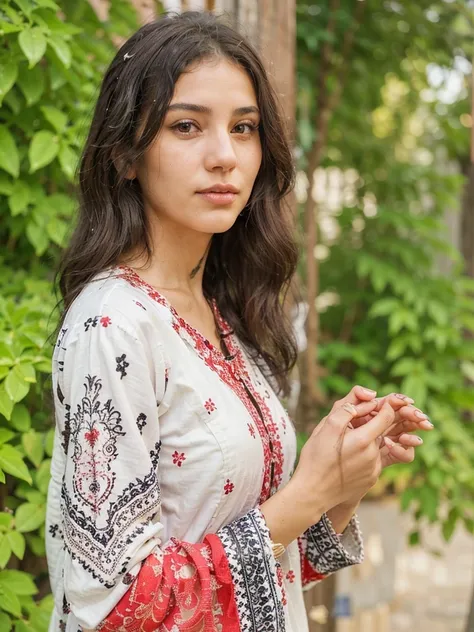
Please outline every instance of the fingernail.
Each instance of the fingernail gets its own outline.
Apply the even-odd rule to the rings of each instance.
[[[369,395],[374,396],[376,395],[376,391],[363,387],[362,386],[362,390]]]
[[[410,404],[414,403],[414,401],[413,399],[406,396],[402,394],[395,394],[395,396],[405,401]]]
[[[388,447],[392,447],[396,444],[388,437],[384,437],[384,440]]]
[[[422,438],[417,436],[417,441],[421,444],[423,443],[423,439]]]
[[[434,425],[428,420],[430,419],[425,419],[427,420],[424,420],[425,425],[429,426],[430,428],[434,428]]]
[[[418,410],[415,410],[415,416],[417,416],[419,418],[424,420],[427,419],[427,415]]]

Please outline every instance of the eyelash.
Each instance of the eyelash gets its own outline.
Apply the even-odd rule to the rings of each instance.
[[[186,136],[190,136],[192,132],[183,132],[178,130],[179,127],[183,125],[197,125],[192,121],[181,121],[171,126],[171,129],[178,131],[182,135]],[[259,125],[255,125],[254,123],[248,122],[243,123],[239,123],[234,127],[237,127],[245,125],[250,128],[250,132],[245,133],[245,132],[239,135],[251,134],[259,129]]]

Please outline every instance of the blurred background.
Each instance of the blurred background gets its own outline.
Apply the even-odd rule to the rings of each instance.
[[[290,200],[302,257],[288,304],[300,344],[300,358],[293,377],[293,392],[285,403],[295,419],[300,446],[334,401],[359,383],[383,393],[402,392],[414,398],[435,425],[411,466],[391,466],[359,510],[366,543],[366,562],[327,579],[306,595],[311,632],[433,632],[474,632],[474,169],[473,102],[474,4],[471,0],[321,0],[315,3],[292,0],[170,0],[161,3],[150,0],[0,0],[0,631],[46,632],[52,606],[44,557],[44,514],[53,438],[49,372],[56,314],[52,283],[57,259],[69,236],[75,209],[75,170],[101,79],[116,50],[133,31],[162,12],[194,9],[224,12],[261,52],[284,110],[298,168],[297,187]]]

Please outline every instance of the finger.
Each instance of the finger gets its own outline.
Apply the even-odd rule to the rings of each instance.
[[[395,443],[389,439],[385,437],[385,442],[388,449],[388,456],[391,458],[392,462],[405,463],[409,463],[413,461],[415,456],[415,451],[414,447],[405,447],[402,445]]]
[[[345,397],[335,402],[333,406],[332,411],[346,403],[350,403],[356,405],[361,402],[368,401],[374,399],[376,395],[376,391],[363,387],[359,385],[355,385],[351,390]]]
[[[380,412],[363,426],[356,429],[353,431],[365,436],[368,441],[372,441],[384,433],[392,424],[394,420],[395,414],[394,410],[388,403],[384,403]]]
[[[346,402],[331,412],[325,419],[325,424],[337,427],[340,431],[345,429],[350,424],[351,429],[353,420],[360,416],[364,416],[368,414],[369,411],[373,409],[374,405],[373,401],[369,401],[355,406],[349,402]]]
[[[406,406],[414,403],[414,400],[402,394],[392,393],[388,395],[381,398],[376,398],[379,404],[376,411],[380,411],[384,403],[389,403],[394,410],[398,410]]]
[[[419,409],[411,405],[403,407],[399,412],[400,416],[404,419],[414,421],[418,423],[427,419],[429,417]]]
[[[423,439],[417,435],[409,434],[401,434],[398,438],[398,443],[405,447],[417,447],[423,444]]]

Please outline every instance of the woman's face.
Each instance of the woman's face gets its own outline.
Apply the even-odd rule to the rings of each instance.
[[[223,58],[201,62],[180,76],[161,130],[131,175],[136,175],[140,183],[148,216],[172,227],[206,234],[221,233],[230,229],[249,199],[261,162],[261,146],[258,129],[260,120],[256,96],[251,80],[241,67]],[[204,195],[201,191],[217,185],[229,185],[237,190],[233,195]]]

